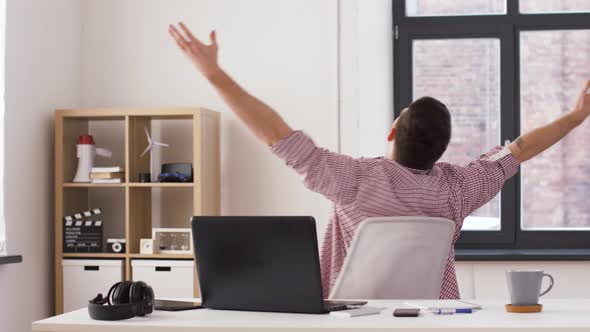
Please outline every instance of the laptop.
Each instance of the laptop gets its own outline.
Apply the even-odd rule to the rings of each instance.
[[[271,217],[252,217],[194,216],[192,220],[193,241],[203,307],[215,309],[303,313],[320,314],[366,304],[366,301],[325,301],[323,297],[315,221],[312,217],[281,216]]]

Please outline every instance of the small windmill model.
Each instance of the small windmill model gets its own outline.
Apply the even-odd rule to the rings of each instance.
[[[169,147],[169,144],[167,144],[160,142],[154,141],[150,135],[148,130],[147,127],[144,127],[148,142],[148,145],[141,155],[142,158],[146,153],[150,152],[150,175],[152,179],[153,182],[154,178],[154,168],[153,164],[154,160],[152,152],[153,152],[154,147]]]

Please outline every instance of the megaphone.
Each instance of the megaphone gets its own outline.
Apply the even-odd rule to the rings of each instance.
[[[93,137],[90,135],[83,135],[79,137],[76,147],[77,149],[78,167],[73,182],[79,182],[86,183],[91,182],[90,174],[94,165],[95,155],[110,158],[112,157],[112,152],[106,149],[96,147]]]

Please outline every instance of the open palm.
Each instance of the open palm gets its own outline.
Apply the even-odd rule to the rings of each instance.
[[[583,117],[583,119],[587,118],[590,114],[590,80],[587,80],[584,88],[580,93],[580,94],[576,103],[575,110],[577,112]]]
[[[194,36],[190,30],[181,22],[179,26],[183,33],[182,33],[173,25],[169,25],[169,33],[175,40],[178,45],[194,64],[198,69],[206,78],[211,79],[219,69],[218,62],[218,46],[215,31],[211,31],[210,35],[211,43],[208,45],[202,42]]]

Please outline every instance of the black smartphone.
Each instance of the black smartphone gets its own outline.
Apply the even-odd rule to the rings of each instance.
[[[189,310],[198,309],[202,308],[201,302],[183,301],[160,300],[156,299],[154,302],[154,310],[172,311],[176,311]]]
[[[420,309],[418,308],[397,308],[399,309],[395,309],[393,313],[393,316],[398,317],[416,317],[419,315]]]

